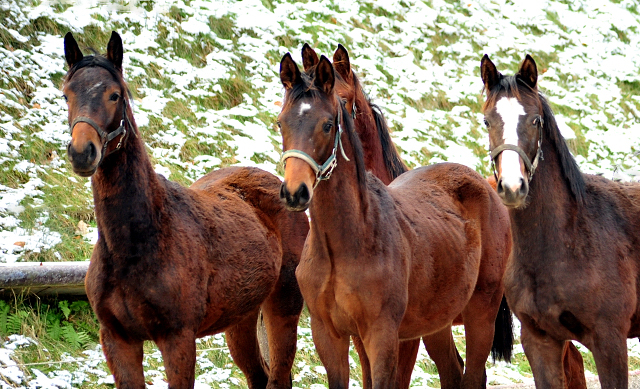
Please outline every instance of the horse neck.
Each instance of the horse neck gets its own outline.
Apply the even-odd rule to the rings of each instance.
[[[100,236],[104,239],[113,258],[119,257],[118,252],[124,257],[141,251],[141,247],[131,246],[143,246],[147,242],[142,242],[136,237],[143,236],[152,236],[159,227],[158,212],[162,205],[162,199],[164,195],[164,187],[160,182],[153,168],[146,152],[144,144],[133,122],[134,128],[122,149],[106,157],[92,178],[92,185],[97,223]]]
[[[539,244],[541,236],[557,236],[557,228],[566,228],[575,218],[579,211],[579,206],[572,194],[561,167],[561,163],[559,154],[555,147],[548,141],[543,141],[542,148],[544,160],[540,160],[533,179],[530,183],[527,208],[510,210],[514,239],[523,238],[522,242],[529,242],[533,244]]]
[[[355,127],[362,144],[364,155],[365,170],[370,171],[387,186],[393,179],[392,173],[388,171],[384,158],[384,154],[372,108],[361,90],[356,92],[357,113],[354,122]]]
[[[369,197],[366,191],[361,188],[357,177],[356,156],[347,134],[343,134],[342,142],[349,161],[345,160],[339,150],[337,154],[338,161],[330,179],[320,182],[316,188],[310,205],[311,227],[311,234],[319,238],[331,247],[340,247],[341,252],[351,252],[365,232],[368,218],[367,214],[370,208],[368,203]]]

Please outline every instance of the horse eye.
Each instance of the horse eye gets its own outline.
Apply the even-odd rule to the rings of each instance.
[[[325,133],[329,133],[331,130],[333,126],[333,124],[331,123],[326,123],[323,128],[323,130]]]
[[[281,126],[281,122],[279,121],[277,121],[277,124],[280,130],[282,127]]]
[[[63,93],[63,97],[66,102],[68,102],[68,98],[66,94],[65,96]]]
[[[487,120],[485,119],[484,118],[484,123],[487,128],[489,127],[489,124]]]
[[[532,123],[534,126],[537,125],[539,121],[538,117],[537,117],[533,119],[533,123]]]
[[[113,93],[110,97],[110,101],[117,101],[119,98],[120,97],[119,94],[115,93]]]

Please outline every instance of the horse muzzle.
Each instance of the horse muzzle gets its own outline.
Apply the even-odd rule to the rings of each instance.
[[[280,198],[283,202],[288,211],[293,211],[298,212],[305,211],[309,206],[311,200],[312,194],[308,187],[304,182],[300,184],[295,192],[291,193],[287,187],[287,183],[285,181],[281,186],[280,194]]]
[[[98,166],[101,159],[101,150],[91,141],[84,143],[84,147],[79,148],[75,146],[73,141],[69,143],[67,150],[67,154],[70,162],[75,173],[83,177],[88,177],[94,174]]]
[[[521,177],[517,177],[511,180],[507,180],[500,177],[497,182],[497,192],[505,206],[512,208],[519,208],[525,205],[526,200],[529,188],[528,181]]]

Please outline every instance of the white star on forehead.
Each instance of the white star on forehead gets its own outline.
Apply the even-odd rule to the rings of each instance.
[[[301,116],[307,111],[311,109],[311,105],[307,103],[303,103],[300,105],[299,116]]]

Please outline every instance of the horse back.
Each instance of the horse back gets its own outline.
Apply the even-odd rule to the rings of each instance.
[[[463,165],[452,163],[441,163],[416,169],[419,179],[411,179],[413,188],[408,191],[419,191],[424,196],[432,199],[434,208],[439,208],[440,212],[451,215],[456,214],[464,223],[468,235],[476,235],[477,244],[480,248],[480,267],[477,287],[488,290],[493,290],[496,284],[502,284],[502,276],[512,249],[512,235],[508,211],[495,191],[487,180],[473,170]],[[409,178],[408,172],[404,174],[389,186],[407,186],[402,181],[405,176]]]

